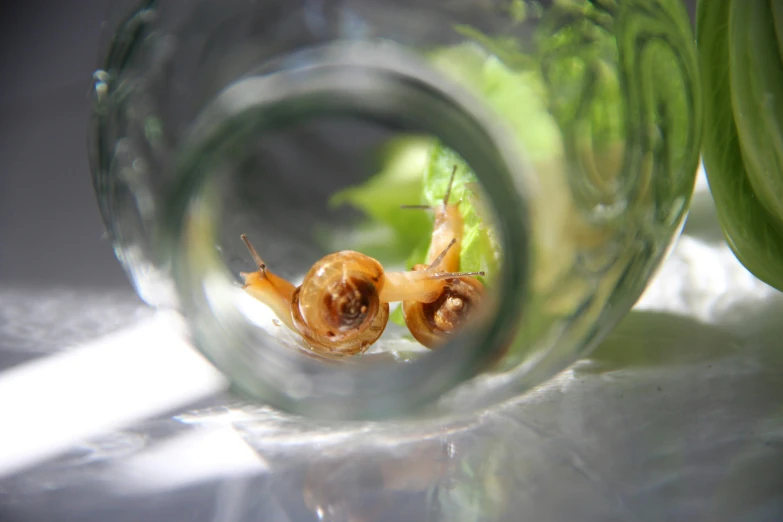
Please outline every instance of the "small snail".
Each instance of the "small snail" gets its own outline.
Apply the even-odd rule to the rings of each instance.
[[[355,251],[342,251],[327,255],[311,267],[301,285],[297,287],[270,272],[246,236],[241,235],[259,269],[257,272],[240,274],[245,280],[244,288],[248,293],[264,303],[292,330],[297,331],[313,350],[322,354],[341,355],[353,355],[362,353],[382,335],[388,321],[389,303],[394,301],[433,302],[442,294],[447,281],[480,274],[475,272],[469,273],[444,272],[440,267],[448,255],[454,240],[428,265],[415,271],[395,272],[384,272],[382,265],[375,259]]]
[[[474,277],[448,278],[440,293],[435,300],[426,302],[410,300],[403,301],[402,306],[406,325],[415,339],[428,348],[433,349],[443,344],[448,336],[463,326],[470,317],[474,308],[478,309],[485,294],[484,285]],[[428,262],[440,253],[449,252],[444,257],[440,266],[447,272],[457,272],[460,268],[460,252],[463,229],[463,220],[457,204],[450,204],[449,200],[457,168],[455,164],[442,204],[434,209],[435,215],[432,239],[427,255]],[[413,267],[414,271],[426,269],[427,265],[418,264]],[[432,208],[419,206],[408,206],[405,208]],[[444,243],[450,239],[448,245],[444,251]]]
[[[384,276],[383,267],[374,259],[354,251],[341,251],[324,257],[309,270],[301,286],[294,291],[290,310],[295,326],[308,345],[325,352],[349,355],[363,352],[381,336],[388,322],[389,304],[381,301],[378,287]]]

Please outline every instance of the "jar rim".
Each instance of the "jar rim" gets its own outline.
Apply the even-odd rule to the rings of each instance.
[[[421,408],[438,409],[438,399],[459,384],[480,374],[501,357],[514,337],[527,297],[530,246],[526,198],[530,176],[526,163],[498,123],[472,95],[435,72],[422,60],[391,42],[347,42],[337,41],[282,58],[284,66],[236,81],[221,92],[198,117],[179,150],[174,187],[169,194],[160,246],[170,264],[183,311],[190,322],[197,348],[232,379],[239,390],[272,406],[299,414],[344,420],[389,418],[409,414]],[[381,365],[329,365],[292,351],[276,353],[268,350],[241,353],[223,346],[244,346],[261,341],[230,306],[217,314],[213,306],[225,306],[230,300],[210,300],[201,262],[194,264],[189,220],[194,219],[194,198],[210,179],[203,165],[203,151],[216,151],[227,142],[226,129],[251,126],[257,132],[292,119],[312,117],[316,113],[361,113],[403,122],[439,137],[447,145],[459,152],[476,173],[497,214],[496,226],[502,243],[503,268],[497,283],[497,310],[487,322],[411,364]],[[291,394],[279,385],[282,372],[287,380],[307,379],[311,393]],[[441,407],[449,415],[453,406]]]

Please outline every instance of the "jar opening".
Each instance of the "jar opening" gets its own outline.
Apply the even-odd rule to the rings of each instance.
[[[169,257],[184,311],[193,329],[195,343],[246,392],[275,406],[310,415],[344,418],[375,418],[404,413],[436,399],[450,389],[486,370],[504,351],[518,323],[526,295],[528,237],[526,208],[519,182],[524,164],[504,142],[503,133],[470,97],[406,53],[390,44],[363,44],[337,43],[304,51],[283,61],[287,66],[245,77],[226,88],[198,117],[178,153],[177,180],[168,198],[165,240],[161,244]],[[471,319],[439,348],[430,352],[409,336],[406,325],[392,321],[361,357],[322,355],[312,352],[313,340],[297,321],[307,320],[307,328],[317,330],[307,306],[320,296],[301,284],[307,274],[334,268],[344,277],[356,261],[344,259],[320,269],[312,267],[327,254],[349,250],[377,259],[386,278],[378,290],[381,300],[425,299],[427,285],[446,279],[442,272],[471,273],[447,279],[472,285],[482,276],[487,297],[477,307],[457,293],[442,297],[443,312],[428,323],[449,324],[456,312],[471,309]],[[474,246],[476,252],[494,252],[491,271],[481,266],[440,269],[454,242],[442,236],[437,247],[431,218],[424,209],[400,209],[396,191],[420,195],[408,204],[420,205],[435,185],[467,200],[452,202],[475,210],[461,229],[479,235],[491,230],[497,245]],[[327,293],[331,313],[342,314],[351,328],[377,329],[376,323],[360,326],[371,304]],[[420,261],[431,267],[393,279],[422,246],[415,241],[417,227],[426,229]],[[325,342],[342,338],[339,322],[317,322]],[[292,321],[274,306],[294,298]],[[349,277],[370,277],[365,264],[359,263]],[[474,173],[477,181],[468,187],[461,169]],[[453,162],[451,175],[442,176],[452,165],[430,165],[432,161]],[[404,219],[403,225],[389,227],[389,219]],[[433,147],[446,152],[433,160]],[[351,292],[364,287],[352,279]],[[327,273],[317,291],[326,289]],[[256,251],[255,267],[248,245]],[[388,218],[391,211],[406,218]]]

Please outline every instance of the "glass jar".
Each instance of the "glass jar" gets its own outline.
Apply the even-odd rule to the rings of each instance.
[[[678,0],[428,0],[205,0],[118,3],[102,68],[94,74],[91,149],[94,188],[114,249],[141,297],[153,306],[178,309],[187,320],[194,344],[246,394],[275,407],[299,414],[338,419],[376,419],[402,415],[451,416],[489,406],[537,385],[588,352],[633,305],[681,227],[688,205],[699,157],[701,114],[694,44],[687,12]],[[347,264],[323,256],[349,249],[377,259],[385,275],[404,272],[415,262],[435,261],[426,248],[438,233],[426,211],[399,208],[406,203],[431,205],[437,216],[443,196],[461,212],[460,270],[483,271],[483,297],[467,322],[435,350],[425,349],[408,331],[409,321],[393,310],[381,336],[356,355],[335,357],[315,348],[295,316],[297,297],[258,299],[244,272],[273,273],[299,287],[312,267],[330,261],[344,276]],[[240,238],[247,234],[265,262],[260,270]],[[391,275],[373,290],[383,309]],[[451,198],[446,188],[455,171]]]

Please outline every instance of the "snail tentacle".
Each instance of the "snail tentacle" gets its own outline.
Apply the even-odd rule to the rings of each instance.
[[[414,267],[412,271],[386,273],[384,284],[381,293],[381,300],[385,302],[402,301],[410,301],[430,303],[436,300],[446,286],[448,280],[483,275],[483,272],[444,272],[439,270],[450,249],[456,244],[456,240],[452,239],[443,250],[429,266],[422,265]]]
[[[241,238],[248,248],[259,270],[251,273],[240,273],[244,280],[243,288],[251,295],[268,306],[278,318],[292,330],[296,330],[291,313],[291,306],[292,298],[295,288],[293,284],[269,271],[264,263],[250,242],[246,235],[242,234]]]

